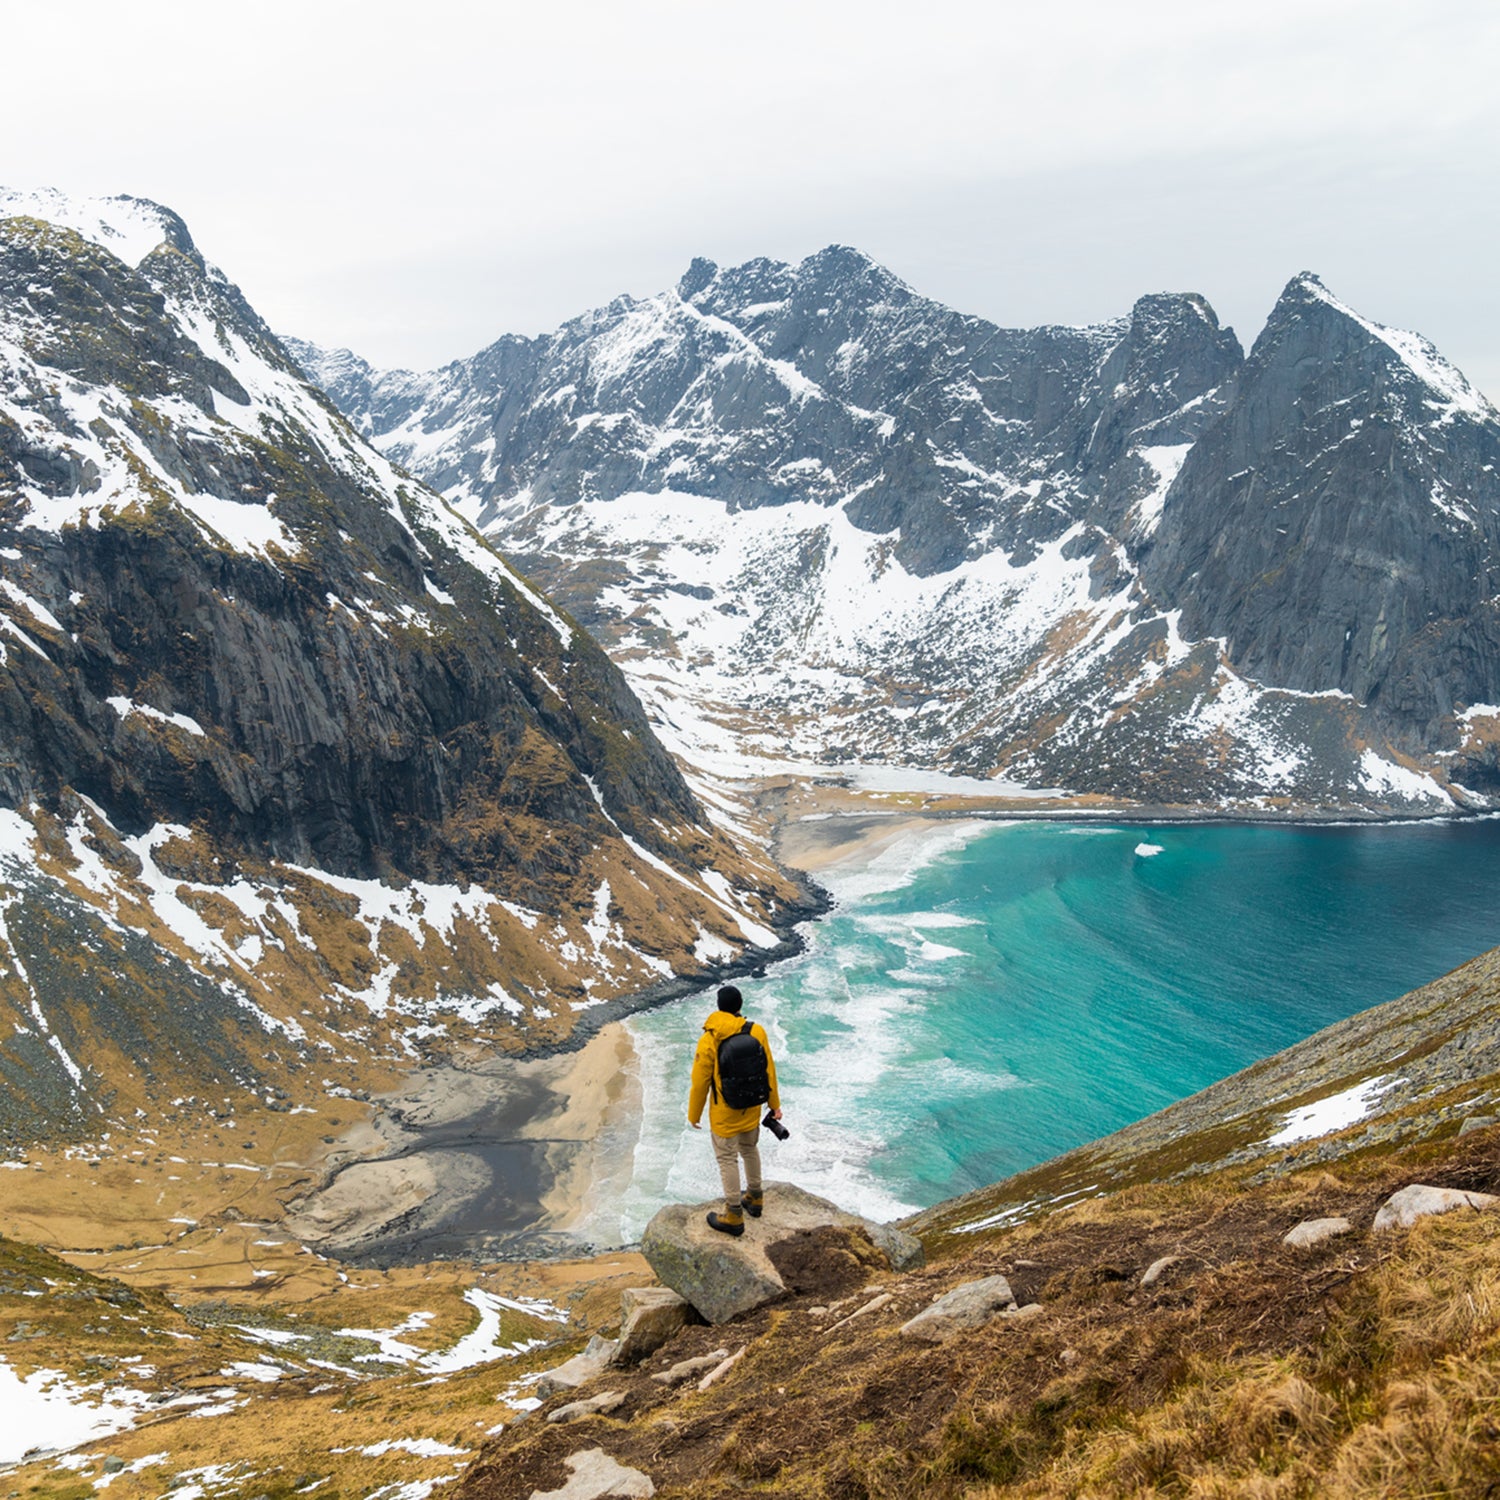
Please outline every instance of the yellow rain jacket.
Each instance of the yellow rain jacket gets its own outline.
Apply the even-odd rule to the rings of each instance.
[[[718,1047],[727,1038],[742,1030],[746,1018],[717,1009],[705,1022],[694,1056],[688,1112],[689,1119],[695,1126],[699,1122],[706,1101],[712,1098],[709,1114],[710,1129],[715,1135],[726,1136],[747,1132],[759,1125],[763,1109],[776,1110],[780,1108],[776,1069],[766,1033],[758,1023],[752,1023],[751,1034],[766,1051],[770,1097],[767,1105],[741,1109],[731,1108],[721,1100],[718,1076]]]

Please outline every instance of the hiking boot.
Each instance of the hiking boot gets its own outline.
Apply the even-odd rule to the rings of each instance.
[[[742,1198],[741,1205],[743,1212],[754,1218],[758,1218],[762,1216],[764,1201],[764,1192],[746,1192]]]
[[[711,1229],[736,1237],[742,1236],[744,1232],[743,1214],[738,1209],[728,1210],[722,1215],[711,1210],[706,1216],[706,1221]]]

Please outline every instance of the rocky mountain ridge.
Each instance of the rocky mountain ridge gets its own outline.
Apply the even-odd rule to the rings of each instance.
[[[760,259],[731,269],[696,260],[673,292],[618,300],[539,339],[507,338],[431,374],[377,371],[355,356],[289,341],[305,368],[382,451],[431,482],[594,629],[637,686],[659,730],[687,757],[917,764],[1152,803],[1415,812],[1488,805],[1500,686],[1492,644],[1500,416],[1427,342],[1356,315],[1308,273],[1292,279],[1248,356],[1200,295],[1144,296],[1126,319],[1087,328],[1003,329],[927,301],[859,252],[834,246],[794,266]]]
[[[418,1056],[561,1040],[585,1008],[778,945],[804,897],[761,853],[705,813],[607,657],[437,497],[368,447],[306,381],[236,288],[200,255],[181,221],[154,203],[0,194],[0,1011],[10,1023],[0,1049],[0,1130],[9,1144],[170,1112],[170,1098],[248,1090],[247,1109],[276,1095],[310,1107],[322,1083],[366,1088]]]

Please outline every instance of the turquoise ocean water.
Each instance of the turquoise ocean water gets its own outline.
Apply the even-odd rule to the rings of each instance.
[[[825,877],[839,905],[809,929],[809,951],[743,985],[748,1011],[767,1026],[778,1056],[789,1143],[762,1138],[767,1169],[870,1215],[889,1218],[998,1179],[1139,1118],[1347,1015],[1400,994],[1500,941],[1500,821],[1373,827],[942,825],[898,841],[869,863]],[[717,1181],[706,1136],[685,1127],[689,1056],[712,999],[698,995],[632,1019],[640,1087],[640,1133],[628,1162],[580,1228],[601,1243],[632,1241],[661,1203],[712,1197]]]

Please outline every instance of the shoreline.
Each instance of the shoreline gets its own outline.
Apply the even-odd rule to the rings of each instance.
[[[923,793],[860,792],[838,783],[779,778],[762,783],[755,799],[757,812],[770,824],[776,861],[800,876],[809,900],[792,918],[777,949],[749,951],[738,961],[696,979],[675,979],[598,1007],[564,1042],[491,1059],[469,1070],[447,1064],[415,1070],[401,1091],[372,1101],[377,1112],[367,1124],[341,1138],[327,1159],[340,1161],[323,1185],[288,1208],[287,1227],[328,1254],[352,1263],[399,1265],[436,1259],[515,1260],[575,1258],[619,1247],[591,1243],[594,1217],[632,1167],[642,1100],[627,1017],[797,955],[805,944],[797,929],[834,905],[818,877],[862,870],[903,840],[953,833],[956,825],[1058,822],[1134,826],[1226,824],[1317,827],[1462,822],[1499,814],[1458,810],[1442,815],[1368,815],[1334,812],[1120,807],[1070,801],[1062,805]]]

